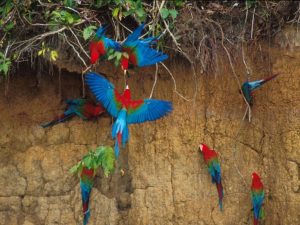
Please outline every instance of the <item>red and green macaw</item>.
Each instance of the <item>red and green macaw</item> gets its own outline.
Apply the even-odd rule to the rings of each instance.
[[[254,217],[254,225],[258,225],[260,220],[263,219],[264,215],[264,213],[263,208],[262,208],[265,196],[263,185],[260,178],[258,174],[254,172],[252,175],[251,195]]]
[[[95,104],[91,101],[86,99],[74,99],[70,100],[66,100],[65,102],[67,103],[67,107],[64,113],[57,118],[50,122],[40,125],[44,128],[54,125],[61,122],[64,122],[69,119],[77,115],[81,118],[85,120],[90,120],[96,118],[100,115],[105,112],[105,110],[101,104]]]
[[[120,44],[110,39],[105,36],[105,32],[107,28],[107,26],[102,26],[97,29],[94,39],[90,42],[90,58],[91,64],[95,64],[98,60],[100,58],[105,58],[109,49],[112,49],[120,51],[121,49]]]
[[[112,137],[116,139],[115,142],[115,153],[117,158],[119,154],[119,147],[122,143],[123,147],[128,140],[129,136],[128,124],[142,123],[146,121],[151,121],[156,120],[166,115],[172,111],[172,103],[168,101],[158,100],[153,99],[133,100],[131,98],[131,93],[129,87],[127,85],[123,94],[119,94],[113,85],[103,76],[93,72],[91,72],[86,75],[86,81],[93,94],[94,94],[98,101],[100,101],[106,109],[115,119],[112,129]]]
[[[222,202],[224,194],[223,193],[223,188],[221,180],[221,170],[220,163],[219,161],[217,152],[211,149],[206,145],[204,144],[200,144],[199,148],[202,153],[204,160],[207,165],[210,176],[211,174],[212,179],[212,183],[215,183],[217,187],[218,194],[219,200],[219,205],[221,212],[223,209],[223,207]]]
[[[273,79],[280,74],[276,74],[274,75],[273,75],[264,79],[250,82],[248,81],[243,83],[242,87],[241,88],[243,94],[246,100],[251,107],[253,104],[253,91],[258,88],[262,86],[262,85],[268,81],[272,80]]]
[[[125,73],[129,67],[143,67],[153,65],[167,59],[169,57],[163,53],[151,48],[151,46],[155,44],[160,37],[149,37],[145,39],[139,39],[141,33],[144,28],[144,24],[141,24],[137,29],[133,31],[121,45],[121,49],[122,55],[120,64]]]
[[[90,215],[89,204],[90,196],[94,181],[95,173],[94,169],[88,169],[87,167],[83,167],[82,171],[80,175],[80,184],[82,200],[83,213],[84,215],[83,221],[83,225],[87,225]]]

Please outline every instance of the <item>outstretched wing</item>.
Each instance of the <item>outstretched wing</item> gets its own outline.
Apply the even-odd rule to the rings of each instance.
[[[102,104],[106,109],[113,117],[117,117],[118,113],[121,108],[122,104],[121,103],[121,96],[110,82],[105,78],[103,76],[93,72],[89,72],[85,77],[85,79],[87,83],[93,94],[94,94],[98,101],[100,101]]]
[[[123,45],[126,46],[132,42],[137,41],[140,36],[142,31],[144,28],[144,23],[143,23],[131,33],[124,42]]]
[[[168,101],[159,100],[151,99],[146,99],[142,100],[132,101],[131,102],[127,112],[127,120],[128,124],[138,123],[142,123],[146,121],[151,121],[156,120],[166,115],[172,111],[173,110],[172,103]]]
[[[130,54],[130,58],[129,59],[131,63],[138,66],[139,67],[141,67],[153,65],[162,61],[166,60],[169,57],[165,54],[163,54],[163,53],[149,47],[149,44],[146,44],[141,41],[138,41],[138,42],[134,49],[133,50],[132,54]]]

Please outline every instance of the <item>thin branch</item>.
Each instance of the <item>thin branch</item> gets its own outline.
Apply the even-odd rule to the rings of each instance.
[[[172,73],[169,69],[164,63],[160,62],[160,63],[167,71],[171,77],[173,81],[174,85],[174,92],[179,96],[185,100],[187,101],[191,101],[191,99],[189,99],[184,96],[177,91],[177,88],[176,81]]]
[[[69,41],[65,33],[63,33],[64,38],[66,41],[72,48],[78,57],[82,62],[85,66],[86,68],[87,66],[87,65],[83,58],[82,58],[80,54],[76,49],[74,45]]]
[[[76,35],[73,30],[69,27],[69,29],[75,38],[79,46],[84,54],[89,58],[90,56],[89,55],[85,50],[81,44],[81,43]]]
[[[156,62],[156,67],[155,78],[152,88],[149,98],[151,99],[153,95],[154,90],[158,79],[158,65]]]

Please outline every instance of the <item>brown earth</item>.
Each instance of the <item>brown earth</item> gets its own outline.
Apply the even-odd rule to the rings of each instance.
[[[220,50],[216,75],[196,73],[197,77],[193,79],[193,73],[182,59],[174,59],[167,64],[175,76],[178,92],[191,99],[196,94],[196,101],[185,101],[175,93],[172,79],[161,66],[158,81],[153,98],[172,100],[174,104],[174,112],[160,121],[130,126],[130,139],[126,149],[122,151],[115,173],[107,179],[100,172],[91,197],[91,218],[89,224],[132,225],[138,224],[163,225],[195,224],[204,225],[216,224],[227,225],[252,224],[250,195],[251,173],[256,170],[262,177],[266,193],[265,207],[266,213],[265,225],[300,225],[300,217],[300,56],[295,33],[289,31],[276,39],[276,44],[271,46],[258,44],[248,49],[247,62],[252,71],[251,80],[260,79],[272,73],[281,72],[280,76],[256,91],[251,123],[242,119],[246,106],[238,92],[238,85],[232,72],[226,55]],[[78,177],[71,175],[68,171],[90,148],[99,145],[113,145],[110,134],[112,120],[107,114],[93,122],[85,122],[77,119],[45,129],[38,125],[53,118],[63,110],[64,106],[62,99],[79,97],[81,93],[81,75],[62,71],[61,79],[62,90],[58,88],[58,76],[43,75],[40,87],[35,87],[35,78],[30,70],[24,66],[23,72],[13,76],[10,81],[8,97],[0,96],[0,212],[0,225],[82,224],[81,201]],[[225,196],[223,214],[218,208],[216,187],[212,184],[203,160],[198,151],[198,146],[202,141],[217,150],[220,155]],[[154,78],[154,69],[144,69],[134,73],[128,81],[135,98],[144,98],[149,96]],[[233,56],[234,67],[240,82],[245,81],[245,69],[239,49]],[[123,85],[123,76],[112,75],[108,78],[121,89]],[[115,74],[106,64],[102,70],[108,74]],[[71,62],[68,70],[79,70]],[[119,168],[125,168],[125,175],[121,177]],[[4,86],[2,81],[0,93],[4,93]]]

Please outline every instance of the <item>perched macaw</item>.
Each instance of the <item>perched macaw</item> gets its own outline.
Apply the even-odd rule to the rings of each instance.
[[[166,115],[172,111],[172,103],[168,101],[158,100],[153,99],[135,100],[131,100],[131,93],[127,84],[123,94],[119,94],[113,85],[105,78],[103,76],[93,72],[91,72],[86,75],[86,81],[92,92],[94,94],[98,101],[100,101],[109,113],[116,119],[113,125],[112,130],[112,137],[116,139],[115,142],[115,153],[117,158],[119,154],[119,147],[122,143],[123,147],[128,140],[129,136],[128,124],[141,123],[148,121],[152,121],[160,118]]]
[[[83,214],[84,216],[83,221],[83,225],[87,225],[88,221],[90,216],[89,203],[90,196],[94,181],[95,174],[94,169],[89,169],[86,167],[84,167],[80,175],[80,184],[82,200]]]
[[[217,187],[218,194],[219,200],[219,205],[221,212],[223,209],[223,207],[222,202],[224,194],[223,193],[223,188],[221,180],[221,170],[220,163],[219,161],[217,152],[213,150],[209,149],[209,147],[208,146],[204,144],[200,144],[199,148],[204,158],[205,163],[207,164],[208,170],[212,178],[212,183],[215,183]]]
[[[100,26],[96,32],[94,39],[90,42],[90,58],[91,64],[95,64],[99,58],[106,57],[107,55],[107,51],[110,49],[121,51],[121,47],[120,44],[110,39],[105,36],[105,32],[107,28],[107,26]]]
[[[130,66],[137,67],[143,67],[153,65],[167,59],[169,57],[163,53],[151,48],[151,46],[155,44],[160,37],[149,37],[145,39],[139,39],[139,38],[144,27],[144,24],[141,24],[137,29],[133,31],[121,45],[122,56],[121,59],[121,68],[126,72]]]
[[[259,220],[263,219],[264,215],[264,212],[262,206],[264,201],[265,195],[263,188],[263,185],[260,178],[258,174],[254,172],[252,175],[251,195],[254,217],[254,225],[258,225],[259,224]]]
[[[66,100],[65,102],[67,103],[67,107],[64,113],[57,118],[50,122],[40,125],[44,128],[54,125],[61,122],[65,122],[66,120],[71,118],[75,116],[76,115],[85,120],[90,120],[95,118],[105,112],[105,110],[101,104],[94,104],[93,102],[86,99],[75,99],[71,100]]]
[[[274,75],[273,75],[264,79],[250,82],[248,81],[243,83],[242,87],[241,88],[243,94],[246,100],[251,107],[253,104],[253,91],[258,88],[262,86],[262,85],[268,81],[272,80],[273,79],[280,74],[276,74]]]

